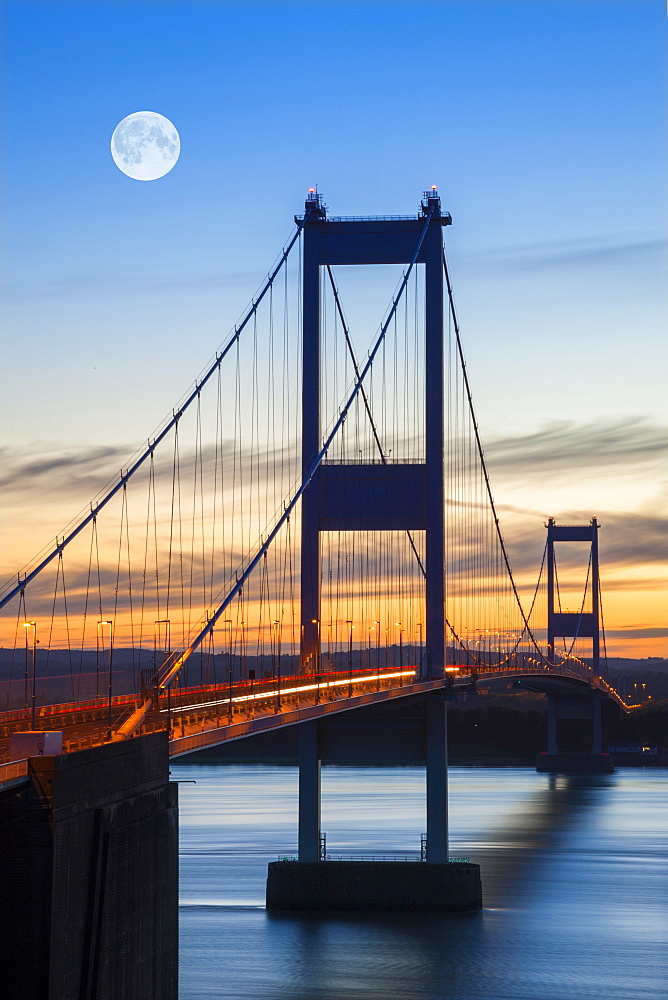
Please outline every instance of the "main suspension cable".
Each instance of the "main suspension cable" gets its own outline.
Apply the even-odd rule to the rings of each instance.
[[[523,607],[515,581],[492,493],[490,480],[485,459],[473,402],[463,351],[459,327],[445,251],[443,250],[442,259],[450,309],[461,368],[478,454],[481,464],[487,494],[493,518],[497,536],[512,589],[525,629],[542,661],[547,665],[551,665],[541,650],[531,628]]]
[[[18,573],[18,581],[0,600],[0,610],[32,582],[94,518],[127,483],[134,474],[153,453],[155,449],[176,425],[181,416],[198,397],[203,387],[218,369],[233,346],[238,342],[242,332],[256,312],[258,307],[271,287],[281,268],[285,263],[292,248],[300,235],[303,225],[303,221],[298,221],[296,231],[288,243],[259,293],[253,299],[242,320],[236,325],[227,343],[211,364],[202,377],[196,380],[194,388],[183,402],[175,409],[165,425],[131,465],[115,484],[97,500],[91,502],[89,512],[69,533],[65,534],[59,544],[45,556],[33,570],[24,574],[23,579]]]
[[[384,340],[423,244],[434,211],[431,207],[425,215],[424,223],[411,260],[405,271],[388,313],[364,366],[354,383],[353,387],[337,418],[318,453],[314,456],[300,484],[289,501],[283,503],[283,511],[242,572],[238,573],[234,584],[225,597],[208,619],[207,623],[197,632],[185,650],[176,656],[171,665],[166,661],[164,674],[157,680],[157,688],[164,690],[179,673],[187,661],[213,629],[220,617],[236,596],[242,593],[245,582],[261,560],[309,485],[338,432],[343,424],[360,392],[364,381]],[[115,741],[130,737],[142,723],[152,703],[152,698],[148,698],[119,729],[113,737]]]

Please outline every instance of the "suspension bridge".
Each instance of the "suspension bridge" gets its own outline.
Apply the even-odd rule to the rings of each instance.
[[[536,587],[523,606],[497,516],[476,420],[441,232],[451,221],[435,191],[425,193],[419,216],[400,218],[328,218],[321,195],[311,191],[294,233],[243,317],[194,385],[143,447],[75,520],[0,591],[4,664],[0,734],[6,739],[12,730],[47,719],[63,726],[67,750],[164,726],[179,740],[192,729],[270,707],[276,715],[296,701],[352,697],[351,685],[389,688],[493,673],[560,673],[616,696],[607,684],[599,646],[599,591],[596,529],[552,525]],[[335,266],[377,264],[406,265],[377,331],[349,326]],[[580,612],[569,617],[555,606],[555,536],[593,545]],[[584,644],[594,643],[588,665]]]
[[[523,687],[549,695],[547,770],[558,769],[557,719],[579,713],[593,719],[593,743],[585,765],[601,763],[600,699],[623,701],[606,680],[598,563],[598,524],[560,525],[549,519],[543,559],[533,580],[515,578],[496,509],[475,413],[443,238],[450,219],[435,188],[424,193],[418,213],[403,217],[331,217],[318,191],[310,190],[293,232],[250,305],[195,382],[155,432],[74,519],[0,590],[2,673],[0,692],[0,788],[11,788],[50,763],[51,776],[98,751],[117,762],[148,738],[176,756],[287,726],[300,726],[299,862],[309,866],[320,861],[318,723],[322,718],[400,699],[424,699],[427,773],[426,862],[448,866],[445,701],[482,680],[500,676],[520,678]],[[589,553],[580,608],[569,612],[561,604],[556,555],[559,541],[583,543]],[[384,314],[373,316],[377,287],[361,272],[381,266],[393,284]]]

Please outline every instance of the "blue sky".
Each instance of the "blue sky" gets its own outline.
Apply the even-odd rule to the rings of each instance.
[[[317,183],[333,214],[410,214],[417,209],[422,189],[436,182],[455,223],[446,236],[471,377],[499,503],[523,510],[540,537],[545,515],[578,516],[597,511],[619,543],[637,539],[637,557],[610,555],[621,594],[632,603],[636,630],[662,628],[667,600],[648,617],[640,607],[665,573],[655,540],[668,524],[665,441],[666,416],[665,147],[666,53],[665,7],[661,0],[540,0],[443,2],[35,3],[4,3],[3,213],[6,219],[2,420],[8,468],[24,455],[127,444],[128,454],[157,425],[220,344],[287,238],[308,186]],[[115,167],[109,151],[110,134],[121,119],[136,110],[155,110],[172,120],[181,135],[181,158],[172,172],[154,183],[133,182]]]

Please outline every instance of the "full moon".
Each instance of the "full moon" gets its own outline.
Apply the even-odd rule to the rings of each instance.
[[[127,116],[116,126],[111,139],[111,153],[114,161],[121,171],[131,178],[144,181],[157,179],[165,175],[173,168],[179,157],[180,151],[180,140],[178,132],[170,120],[156,112],[140,111]]]

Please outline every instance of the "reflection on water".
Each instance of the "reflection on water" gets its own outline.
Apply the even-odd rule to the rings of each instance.
[[[177,768],[174,777],[198,781],[180,786],[181,842],[181,1000],[289,1000],[613,1000],[665,1000],[668,969],[665,938],[668,886],[664,871],[668,820],[668,778],[662,770],[627,769],[601,777],[550,777],[527,769],[451,768],[450,807],[452,853],[482,864],[484,912],[461,915],[275,916],[264,912],[266,865],[280,853],[293,853],[296,845],[297,772],[290,767],[226,766]],[[331,853],[390,854],[417,851],[424,826],[424,772],[420,769],[327,768],[323,772],[323,825]]]

